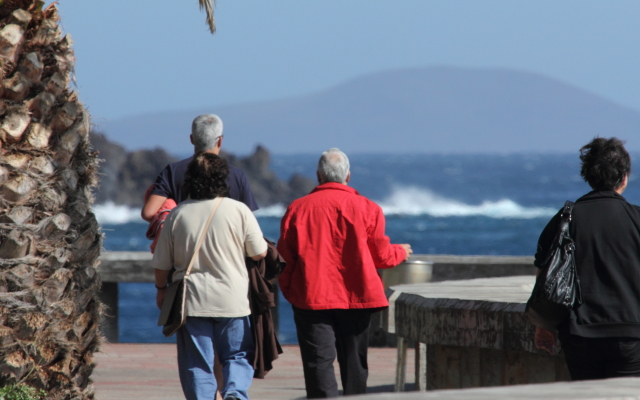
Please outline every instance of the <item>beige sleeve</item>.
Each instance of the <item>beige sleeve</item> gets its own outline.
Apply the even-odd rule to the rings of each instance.
[[[252,257],[267,251],[267,244],[264,238],[258,222],[256,218],[249,208],[245,206],[243,209],[243,213],[245,222],[245,250],[248,256]]]
[[[174,259],[172,231],[173,219],[171,213],[165,221],[153,255],[152,264],[151,264],[154,269],[165,270],[170,270],[174,264]]]

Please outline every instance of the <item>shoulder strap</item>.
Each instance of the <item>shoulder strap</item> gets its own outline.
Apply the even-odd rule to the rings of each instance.
[[[562,219],[567,221],[571,221],[571,218],[574,205],[574,202],[567,200],[561,213],[561,217]]]
[[[201,246],[214,216],[218,207],[222,201],[222,197],[218,197],[207,220],[196,245],[191,260],[187,269],[184,276],[186,278],[190,273],[194,263],[196,257],[199,252]]]

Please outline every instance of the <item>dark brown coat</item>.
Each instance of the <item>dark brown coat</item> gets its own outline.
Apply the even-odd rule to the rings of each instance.
[[[274,243],[267,240],[268,246],[267,257],[257,262],[246,257],[246,262],[249,273],[249,297],[250,301],[252,329],[256,346],[255,356],[253,364],[255,372],[253,377],[262,379],[273,367],[272,362],[282,353],[282,349],[277,339],[271,311],[276,305],[275,296],[275,286],[278,277],[286,265],[285,261],[279,254]]]

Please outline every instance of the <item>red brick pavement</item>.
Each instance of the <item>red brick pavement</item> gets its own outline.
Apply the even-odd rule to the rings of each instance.
[[[183,399],[178,376],[175,345],[167,344],[106,344],[96,356],[97,366],[92,377],[95,382],[98,400]],[[250,389],[250,397],[254,400],[289,400],[305,398],[303,374],[298,346],[283,346],[284,354],[274,363],[275,367],[264,380],[255,379]],[[396,348],[369,348],[369,393],[393,392],[396,361]],[[407,381],[413,382],[413,364],[408,362],[407,373]],[[413,360],[413,352],[409,349],[408,360]],[[336,375],[340,370],[336,363]]]

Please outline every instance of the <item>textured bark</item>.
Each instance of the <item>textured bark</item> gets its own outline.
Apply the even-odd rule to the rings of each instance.
[[[9,202],[18,203],[18,204],[30,198],[30,196],[38,187],[38,182],[33,178],[25,174],[21,174],[4,184],[0,192],[4,199]]]
[[[43,2],[38,0],[5,0],[0,8],[0,67],[2,74],[0,89],[0,386],[21,381],[47,392],[47,399],[93,399],[94,391],[90,377],[95,364],[92,356],[102,341],[99,331],[102,308],[97,295],[101,284],[97,260],[102,244],[102,237],[91,209],[92,190],[96,183],[96,156],[88,144],[89,115],[69,86],[74,60],[71,37],[61,35],[55,2],[43,10]]]
[[[0,56],[2,56],[15,65],[19,52],[20,46],[23,40],[24,34],[24,30],[19,25],[13,24],[7,24],[0,32]]]
[[[33,214],[33,209],[29,207],[18,206],[13,208],[12,210],[0,217],[0,223],[6,223],[20,225],[27,223],[31,218]]]
[[[36,148],[45,148],[49,145],[49,141],[52,134],[51,130],[48,126],[38,123],[32,123],[30,126],[30,130],[27,137],[27,142],[32,146]]]
[[[29,93],[31,82],[26,76],[19,72],[16,72],[12,77],[8,79],[3,81],[4,93],[3,98],[18,102],[24,100]]]
[[[1,165],[0,166],[0,184],[4,184],[9,178],[9,170]],[[1,152],[1,148],[0,150]]]
[[[17,259],[25,257],[28,254],[32,253],[31,249],[33,248],[32,243],[32,237],[19,230],[12,230],[9,234],[2,239],[2,243],[0,245],[0,259]]]
[[[26,102],[26,104],[32,116],[37,119],[42,120],[43,116],[47,115],[53,106],[55,101],[55,96],[51,93],[47,91],[43,91],[34,98]]]
[[[31,21],[32,17],[30,13],[26,11],[21,9],[16,9],[18,10],[13,11],[9,19],[9,22],[20,26],[24,29]]]
[[[30,124],[30,118],[28,113],[26,107],[16,107],[3,116],[2,124],[0,126],[0,140],[10,142],[19,141],[22,135]],[[9,93],[5,91],[5,95]]]
[[[43,71],[43,65],[37,53],[33,52],[28,54],[20,65],[19,70],[24,76],[31,80],[36,81],[40,79]]]

